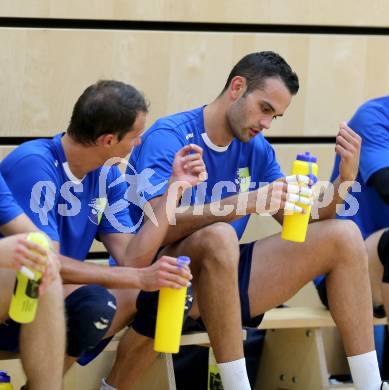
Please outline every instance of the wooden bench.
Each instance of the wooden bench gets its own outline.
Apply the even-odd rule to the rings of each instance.
[[[336,385],[330,386],[328,380],[329,376],[325,356],[321,328],[335,328],[335,324],[328,310],[320,308],[295,307],[291,308],[273,309],[267,313],[259,328],[269,330],[266,335],[264,348],[255,389],[260,390],[319,390],[340,388],[344,390],[354,388],[351,386],[342,386]],[[170,354],[160,354],[158,359],[143,377],[134,390],[176,390],[172,359]],[[207,333],[203,332],[182,335],[181,345],[209,345],[209,338]],[[107,351],[115,351],[120,337],[116,337],[107,347]],[[386,319],[374,319],[374,325],[386,324]],[[242,331],[242,339],[246,339],[246,332]]]
[[[323,308],[306,308],[294,307],[290,308],[274,309],[266,313],[264,320],[260,327],[269,330],[266,334],[264,348],[258,373],[255,389],[268,390],[280,389],[285,390],[319,390],[340,388],[345,389],[353,389],[353,386],[347,385],[343,386],[335,385],[330,386],[328,381],[329,375],[324,350],[322,328],[336,327],[329,311]],[[386,319],[374,319],[374,325],[382,325],[387,323]]]
[[[293,307],[289,308],[274,309],[267,312],[259,329],[267,329],[264,347],[258,374],[255,390],[301,390],[354,389],[353,385],[329,385],[329,376],[325,356],[321,328],[335,328],[335,324],[328,310],[319,308]],[[148,382],[140,383],[136,390],[146,389],[151,390],[174,390],[175,386],[171,355],[160,357],[159,362],[165,372],[165,377],[169,377],[166,387],[161,387],[161,381],[157,380],[158,385],[154,387]],[[181,345],[209,344],[209,339],[207,333],[195,333],[182,336]],[[374,325],[387,324],[386,319],[374,319]],[[245,332],[241,335],[245,340]]]
[[[259,328],[268,330],[265,339],[264,347],[255,390],[301,390],[354,389],[350,386],[328,385],[328,374],[321,329],[336,326],[328,310],[319,308],[294,307],[290,308],[273,309],[267,312]],[[101,355],[86,367],[74,366],[66,376],[64,389],[69,390],[97,390],[100,378],[109,372],[113,361],[118,343],[123,331],[114,338]],[[172,360],[171,354],[160,354],[158,358],[143,376],[138,384],[134,386],[134,390],[176,390]],[[181,339],[181,345],[210,345],[207,332],[197,332],[183,335]],[[18,358],[18,355],[0,352],[0,369],[4,369],[3,363]],[[387,323],[385,319],[374,319],[374,325]],[[242,340],[246,338],[246,332],[242,330]],[[24,381],[24,377],[16,379],[21,383]]]

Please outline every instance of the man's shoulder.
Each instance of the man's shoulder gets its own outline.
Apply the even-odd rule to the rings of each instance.
[[[193,132],[194,129],[197,128],[203,112],[201,107],[195,109],[174,114],[164,117],[158,119],[149,129],[146,133],[148,135],[158,131],[165,132],[173,131],[184,136],[188,133]]]
[[[389,96],[385,96],[383,97],[377,98],[369,100],[359,107],[349,122],[350,127],[359,134],[363,137],[368,136],[371,132],[370,130],[372,125],[377,124],[389,130],[389,126],[387,124],[389,121]]]
[[[364,107],[381,107],[385,108],[389,110],[389,94],[388,96],[384,96],[368,100],[363,104],[362,104],[361,108]]]
[[[384,96],[377,98],[371,99],[367,101],[359,107],[356,113],[356,115],[368,114],[375,115],[379,113],[383,113],[389,116],[389,96]]]
[[[8,155],[4,158],[2,162],[2,166],[13,166],[23,161],[29,164],[35,164],[30,166],[32,169],[36,168],[36,164],[49,164],[55,160],[52,149],[51,140],[49,139],[38,139],[23,143],[17,147]]]

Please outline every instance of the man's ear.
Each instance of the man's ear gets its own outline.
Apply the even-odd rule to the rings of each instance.
[[[96,142],[97,145],[100,145],[106,147],[110,147],[115,144],[115,141],[116,137],[112,134],[111,134],[107,133],[109,134],[104,134],[99,137],[98,138]]]
[[[230,83],[229,89],[229,93],[230,97],[234,100],[238,100],[245,92],[247,88],[246,78],[241,76],[237,76],[233,77]]]

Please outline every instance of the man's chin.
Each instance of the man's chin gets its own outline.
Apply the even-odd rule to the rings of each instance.
[[[242,142],[246,143],[251,141],[252,137],[251,137],[249,132],[245,131],[241,131],[243,132],[235,132],[234,134],[234,138],[238,139],[241,143]]]
[[[246,143],[250,142],[254,137],[252,137],[248,132],[247,136],[245,133],[245,135],[240,137],[240,141]]]

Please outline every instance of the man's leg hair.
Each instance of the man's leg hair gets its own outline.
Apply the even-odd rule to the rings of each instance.
[[[239,247],[236,233],[230,225],[222,223],[216,223],[199,230],[178,243],[165,248],[162,254],[173,256],[185,255],[191,257],[191,268],[193,276],[193,285],[195,296],[195,303],[190,315],[197,318],[200,314],[207,328],[218,364],[243,359],[243,345],[241,337],[241,321],[238,285],[238,276]],[[106,382],[115,388],[122,389],[130,388],[156,357],[151,340],[138,334],[131,329],[121,340],[116,361],[113,368]],[[224,343],[227,338],[230,343]],[[142,352],[143,356],[138,355]]]
[[[315,277],[323,274],[327,275],[326,283],[330,310],[340,332],[347,356],[350,357],[362,355],[374,351],[372,311],[372,305],[368,273],[366,249],[358,227],[351,221],[326,220],[309,225],[307,238],[305,243],[294,243],[286,241],[282,241],[278,235],[259,241],[254,248],[251,277],[249,291],[251,316],[255,316],[284,302],[294,295],[298,290]]]
[[[31,323],[22,325],[20,337],[20,349],[22,364],[25,371],[28,383],[27,390],[40,390],[44,389],[59,390],[62,388],[62,381],[65,347],[65,327],[64,306],[62,285],[62,281],[58,278],[48,287],[44,295],[39,298],[39,304],[35,320]]]

